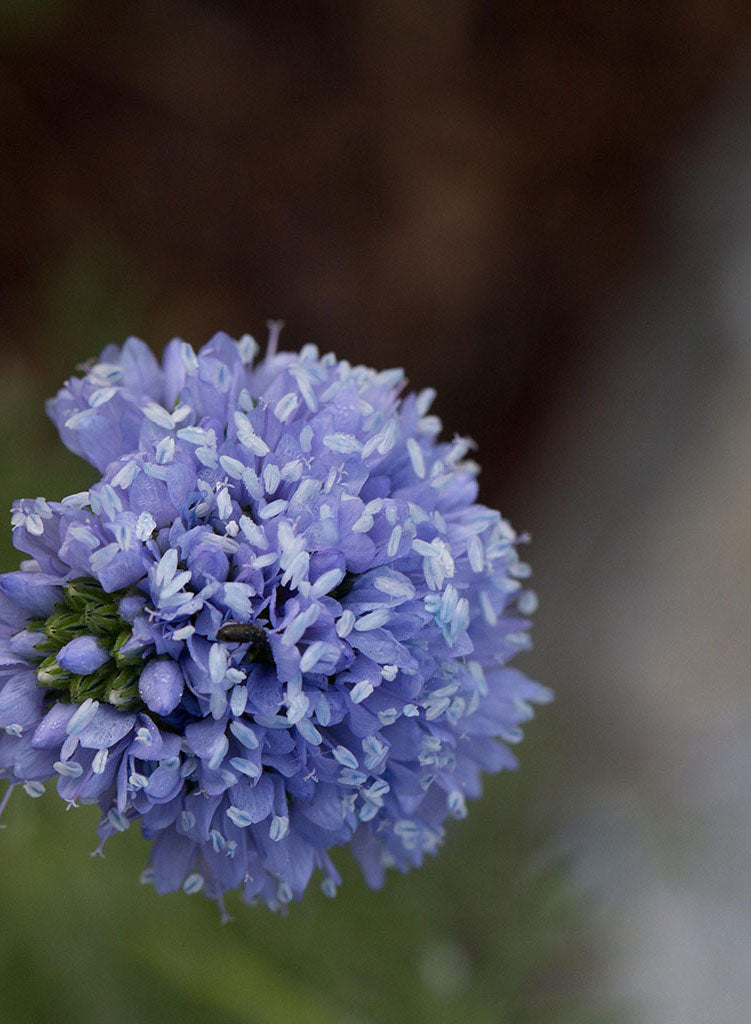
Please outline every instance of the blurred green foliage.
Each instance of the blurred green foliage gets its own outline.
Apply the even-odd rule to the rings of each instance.
[[[95,845],[96,808],[66,810],[53,792],[34,802],[19,791],[10,802],[0,843],[3,868],[0,884],[0,983],[7,1020],[109,1024],[160,1021],[284,1024],[470,1021],[477,1024],[581,1024],[605,1021],[602,1016],[574,1013],[579,957],[584,953],[575,898],[562,882],[559,868],[538,858],[533,848],[543,840],[530,826],[527,799],[539,780],[543,751],[528,751],[526,774],[495,779],[466,822],[453,827],[443,854],[409,876],[392,875],[381,892],[368,891],[345,850],[335,857],[344,870],[345,884],[334,901],[313,890],[284,916],[229,900],[236,920],[223,927],[212,901],[180,894],[162,897],[137,882],[148,848],[135,829],[109,842],[104,861],[86,856]]]

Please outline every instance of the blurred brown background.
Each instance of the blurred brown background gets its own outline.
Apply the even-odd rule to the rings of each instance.
[[[494,0],[396,0],[235,4],[181,0],[131,3],[15,0],[2,4],[0,249],[3,348],[53,381],[105,342],[135,332],[159,348],[174,334],[200,344],[216,330],[262,332],[266,316],[286,318],[288,345],[311,339],[353,360],[405,365],[415,384],[435,384],[446,421],[494,449],[487,475],[516,468],[548,412],[548,399],[581,355],[582,318],[645,249],[649,229],[644,190],[664,156],[689,127],[695,112],[746,52],[751,7],[725,0],[708,3],[499,3]],[[52,337],[56,354],[50,371],[39,366]]]
[[[596,909],[603,963],[582,966],[590,985],[652,1024],[740,1024],[751,1000],[751,756],[748,508],[751,486],[751,5],[737,2],[502,3],[489,0],[391,0],[276,3],[6,0],[0,7],[0,337],[4,357],[0,405],[6,447],[0,453],[1,500],[44,489],[58,462],[52,430],[42,423],[41,404],[78,362],[133,333],[160,349],[174,334],[199,345],[219,329],[264,337],[267,317],[283,317],[288,347],[311,341],[352,361],[405,367],[414,386],[435,385],[445,425],[478,440],[484,498],[533,534],[532,560],[542,604],[528,670],[557,689],[558,701],[539,725],[531,801],[573,863],[576,879]],[[426,971],[440,991],[447,977],[470,977],[461,947],[440,944]]]

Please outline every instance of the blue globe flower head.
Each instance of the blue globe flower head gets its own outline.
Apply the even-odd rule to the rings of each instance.
[[[527,630],[536,601],[517,551],[518,537],[499,513],[477,503],[477,471],[467,440],[440,441],[441,422],[429,412],[433,391],[403,395],[404,372],[353,366],[308,344],[299,353],[277,352],[279,325],[272,324],[265,358],[252,338],[217,335],[197,353],[179,339],[167,345],[161,364],[141,340],[110,347],[47,406],[66,446],[95,466],[102,478],[87,491],[56,501],[20,500],[12,508],[13,543],[30,558],[0,578],[0,776],[9,782],[2,804],[18,784],[37,797],[50,779],[65,802],[100,804],[99,844],[136,822],[152,847],[146,879],[161,893],[181,888],[218,899],[240,886],[245,899],[275,908],[300,897],[315,873],[330,896],[340,882],[330,851],[349,844],[370,886],[380,886],[389,865],[406,872],[439,848],[446,820],[465,816],[465,801],[480,794],[481,774],[516,766],[508,745],[521,739],[520,727],[551,694],[507,663],[529,645]]]

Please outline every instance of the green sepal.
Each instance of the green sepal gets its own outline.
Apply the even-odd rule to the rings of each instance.
[[[126,629],[119,634],[112,647],[112,654],[118,667],[142,665],[143,659],[141,652],[128,652],[123,654],[121,649],[132,637],[132,633],[130,629]]]
[[[44,659],[39,666],[37,670],[37,675],[38,685],[56,689],[68,689],[74,677],[71,673],[59,665],[54,654]]]
[[[34,645],[34,649],[42,653],[46,653],[50,652],[55,653],[61,648],[58,644],[46,637]]]
[[[72,679],[70,686],[70,695],[72,703],[81,703],[90,698],[99,699],[104,695],[107,679],[111,671],[111,667],[109,663],[103,666],[95,672],[87,675],[75,675]]]
[[[115,706],[127,710],[139,710],[144,706],[138,688],[138,680],[141,672],[136,671],[131,667],[125,667],[116,672],[105,692],[105,699]]]
[[[116,635],[122,629],[122,620],[118,614],[116,606],[111,604],[107,605],[95,605],[91,604],[83,611],[83,621],[86,627],[86,631],[101,639],[110,638]]]
[[[76,637],[82,635],[86,632],[80,616],[74,612],[61,611],[51,615],[45,624],[43,631],[50,641],[58,645],[59,649]]]
[[[101,603],[104,592],[102,587],[95,579],[84,577],[72,581],[65,587],[65,605],[76,611],[82,612],[92,603],[97,604]]]

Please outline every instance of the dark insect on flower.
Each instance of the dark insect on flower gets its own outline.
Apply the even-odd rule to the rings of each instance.
[[[388,865],[405,871],[439,848],[446,818],[463,818],[466,798],[480,794],[481,774],[516,765],[508,746],[549,692],[506,663],[528,643],[528,617],[536,605],[513,531],[497,512],[477,503],[477,469],[467,440],[440,441],[441,422],[429,412],[433,391],[402,395],[403,373],[349,365],[308,345],[299,353],[276,353],[278,326],[273,324],[266,357],[258,361],[255,341],[217,335],[197,353],[182,341],[171,341],[160,364],[140,340],[111,348],[65,386],[47,408],[66,445],[96,466],[102,478],[87,491],[56,502],[38,498],[13,504],[13,543],[31,558],[0,578],[0,776],[9,782],[0,811],[16,785],[37,797],[51,778],[64,801],[100,803],[99,843],[136,822],[152,845],[147,879],[161,892],[182,888],[218,899],[230,888],[275,907],[301,896],[316,870],[330,896],[340,881],[329,852],[349,844],[370,885],[379,886]]]
[[[246,661],[262,661],[273,665],[273,656],[266,632],[264,628],[255,623],[245,623],[227,622],[222,625],[217,633],[217,641],[229,643],[236,643],[249,644],[250,647],[246,654]]]
[[[260,644],[268,646],[265,629],[253,623],[246,623],[226,622],[217,632],[217,640],[220,641],[238,643],[249,643]]]

